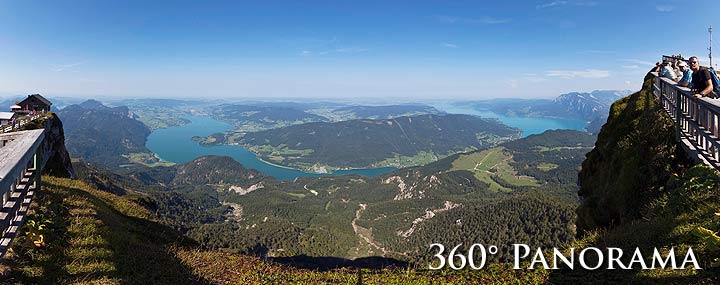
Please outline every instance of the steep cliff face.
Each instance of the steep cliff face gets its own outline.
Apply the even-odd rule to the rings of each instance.
[[[25,126],[24,129],[34,129],[45,128],[45,141],[43,145],[43,158],[42,163],[44,167],[44,174],[46,174],[58,177],[75,178],[75,173],[70,158],[65,146],[65,139],[62,121],[59,118],[55,113],[49,113],[46,118],[35,121]]]
[[[578,210],[578,220],[577,225],[579,232],[601,227],[616,225],[638,217],[644,205],[661,193],[669,178],[689,164],[682,151],[675,141],[673,123],[658,104],[652,93],[652,76],[646,76],[642,90],[617,101],[612,105],[607,122],[600,131],[594,149],[588,153],[579,175],[580,194],[582,203]]]

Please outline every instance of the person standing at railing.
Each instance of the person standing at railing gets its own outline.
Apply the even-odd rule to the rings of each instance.
[[[695,98],[709,97],[713,97],[713,88],[714,88],[711,75],[708,70],[700,68],[699,62],[697,57],[694,56],[689,58],[690,67],[693,72],[691,81],[694,94]]]
[[[671,62],[669,61],[665,61],[664,60],[663,65],[659,74],[662,77],[664,77],[672,79],[673,81],[677,81],[675,73],[672,67],[671,66]]]
[[[679,69],[679,65],[678,67],[679,62],[680,62],[684,61],[676,58],[674,60],[673,58],[672,64],[671,66],[675,75],[675,80],[676,82],[681,79],[682,75],[682,73]]]
[[[712,76],[708,70],[700,68],[699,61],[696,56],[692,56],[689,60],[691,70],[693,70],[691,85],[694,95],[698,99],[704,97],[715,98],[715,94],[713,92],[713,83]],[[718,137],[718,122],[715,116],[705,119],[711,121],[700,121],[697,115],[693,118],[702,125],[710,130],[715,137]]]
[[[688,66],[686,62],[682,60],[680,60],[678,64],[678,66],[681,72],[681,77],[680,77],[678,82],[678,86],[687,87],[690,85],[692,78],[692,71]]]

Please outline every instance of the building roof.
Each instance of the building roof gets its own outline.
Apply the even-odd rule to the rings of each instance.
[[[11,110],[14,109],[22,109],[21,105],[20,107],[17,103],[11,106]]]
[[[53,104],[48,100],[39,94],[31,94],[33,95],[28,95],[28,98],[33,97],[37,98],[39,100],[43,103],[48,105],[49,106]]]
[[[15,114],[16,113],[10,112],[0,112],[0,120],[8,120],[12,119],[12,118]]]

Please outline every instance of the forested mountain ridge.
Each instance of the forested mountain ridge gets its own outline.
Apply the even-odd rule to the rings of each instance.
[[[144,124],[136,120],[127,107],[109,107],[102,105],[99,101],[89,100],[83,103],[68,106],[56,112],[62,118],[67,139],[66,138],[67,149],[72,157],[78,157],[109,168],[119,168],[121,165],[131,163],[133,158],[144,157],[144,162],[151,162],[157,160],[145,146],[146,138],[151,132]]]
[[[322,122],[304,124],[246,134],[237,141],[244,145],[264,159],[281,165],[322,172],[339,168],[360,168],[390,166],[402,167],[424,164],[454,153],[486,147],[519,137],[520,131],[503,125],[495,120],[466,115],[421,115],[409,117],[377,120],[362,119],[328,123]]]
[[[250,102],[242,104],[228,104],[212,105],[202,108],[203,112],[216,119],[229,123],[236,128],[231,131],[213,134],[205,138],[194,138],[204,144],[237,144],[239,139],[249,132],[255,132],[301,124],[316,122],[336,122],[361,119],[390,119],[398,117],[428,114],[443,114],[438,110],[430,106],[419,104],[407,104],[371,106],[363,105],[349,105],[341,103],[322,102],[312,103],[286,102]]]

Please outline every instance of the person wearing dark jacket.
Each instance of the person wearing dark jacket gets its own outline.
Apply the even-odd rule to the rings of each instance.
[[[692,88],[695,93],[694,95],[696,98],[709,97],[713,97],[712,91],[714,87],[712,81],[712,76],[708,70],[700,68],[699,62],[697,57],[693,56],[689,60],[690,67],[693,72],[692,77]]]

